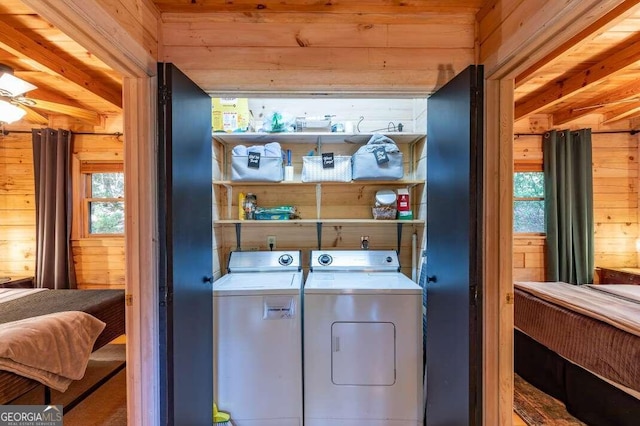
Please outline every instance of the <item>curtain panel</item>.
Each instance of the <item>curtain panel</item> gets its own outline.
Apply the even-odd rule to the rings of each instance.
[[[42,288],[60,289],[77,288],[70,241],[72,217],[71,161],[72,135],[68,130],[32,129],[33,158],[34,162],[36,222],[36,252],[35,287]]]
[[[546,281],[562,281],[574,284],[593,283],[594,267],[594,237],[592,151],[591,129],[582,129],[577,131],[551,131],[544,134],[543,139],[544,172],[545,184],[546,256]]]

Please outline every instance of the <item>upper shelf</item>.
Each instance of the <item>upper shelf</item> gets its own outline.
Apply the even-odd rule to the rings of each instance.
[[[213,180],[213,185],[230,186],[262,186],[285,185],[300,185],[305,186],[320,185],[324,186],[331,185],[368,185],[366,186],[377,185],[404,186],[414,187],[413,186],[427,183],[423,180],[353,180],[348,182],[326,181],[302,182],[298,180],[294,181],[269,182],[263,181],[241,181],[219,180]]]
[[[278,133],[246,132],[244,133],[213,133],[212,137],[220,142],[224,144],[250,144],[258,142],[263,143],[273,142],[288,143],[343,143],[366,144],[374,133],[362,133],[352,134],[333,132],[300,132]],[[396,143],[409,144],[416,142],[425,137],[426,134],[401,132],[379,132],[395,141]]]

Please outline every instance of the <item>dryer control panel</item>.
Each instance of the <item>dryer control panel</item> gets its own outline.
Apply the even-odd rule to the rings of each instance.
[[[356,271],[371,272],[400,271],[400,266],[398,256],[396,252],[392,250],[313,250],[310,256],[310,264],[311,270],[315,272],[326,271]]]

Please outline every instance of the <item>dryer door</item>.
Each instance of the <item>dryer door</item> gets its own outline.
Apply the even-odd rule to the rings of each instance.
[[[389,322],[334,322],[332,326],[332,381],[335,385],[388,386],[395,384],[396,340],[394,324]]]

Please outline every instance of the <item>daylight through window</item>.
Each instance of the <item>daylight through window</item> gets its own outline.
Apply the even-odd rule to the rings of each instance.
[[[544,202],[544,173],[535,171],[537,172],[518,172],[514,173],[514,212],[513,217],[514,229],[514,233],[545,233]]]
[[[86,163],[81,166],[85,184],[84,215],[86,222],[85,230],[88,235],[103,235],[107,234],[116,235],[124,233],[124,176],[122,163]]]

